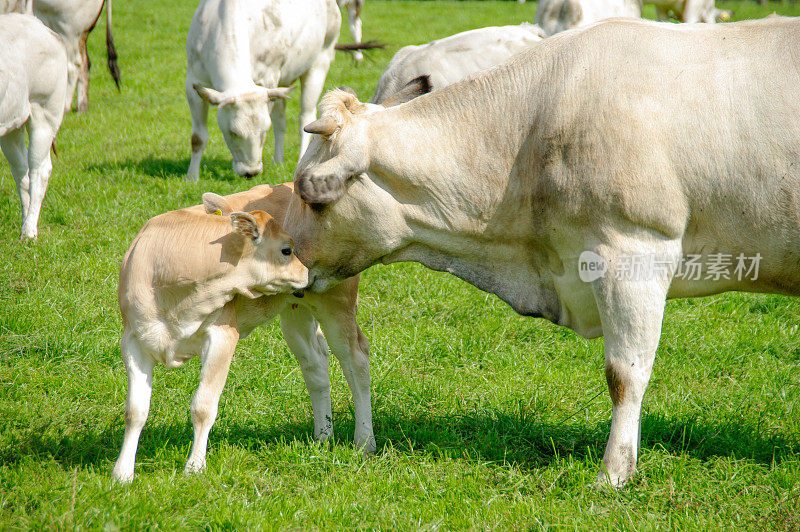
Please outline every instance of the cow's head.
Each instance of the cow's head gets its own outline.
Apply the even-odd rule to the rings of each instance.
[[[325,290],[330,283],[354,275],[378,261],[398,244],[403,224],[396,209],[389,207],[394,202],[388,192],[374,183],[367,171],[370,166],[369,119],[391,107],[405,102],[430,90],[429,79],[425,76],[416,79],[381,104],[361,103],[351,89],[339,89],[327,93],[320,102],[320,118],[303,128],[314,135],[294,174],[295,196],[288,210],[285,224],[298,242],[298,255],[311,269],[325,277],[316,279],[313,290]]]
[[[253,211],[249,212],[231,212],[229,215],[233,231],[252,242],[253,248],[250,274],[253,290],[262,293],[271,294],[301,290],[308,285],[308,271],[294,253],[294,246],[291,238],[271,215],[263,211]]]
[[[233,171],[239,175],[250,177],[262,172],[262,152],[266,134],[271,127],[270,110],[270,102],[277,98],[287,99],[291,88],[267,89],[259,86],[245,92],[235,91],[221,92],[195,84],[193,87],[203,100],[218,107],[217,122],[233,158]]]

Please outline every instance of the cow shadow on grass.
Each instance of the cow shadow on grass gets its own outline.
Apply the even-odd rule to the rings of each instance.
[[[188,157],[182,158],[163,158],[150,156],[140,159],[127,159],[122,161],[110,163],[103,163],[90,166],[89,169],[103,173],[121,172],[125,175],[131,172],[134,176],[141,175],[162,179],[183,178],[188,170],[190,160]],[[204,156],[200,172],[203,179],[229,181],[244,179],[234,174],[231,165],[231,160]]]
[[[376,414],[374,422],[379,454],[387,451],[410,454],[422,453],[434,458],[440,457],[516,464],[521,470],[535,470],[568,455],[578,460],[601,458],[608,434],[609,423],[584,424],[580,423],[556,424],[541,421],[530,415],[511,414],[495,411],[446,416],[438,415],[410,417],[398,413],[386,412]],[[719,457],[749,459],[761,464],[779,463],[788,457],[800,455],[800,439],[783,434],[771,434],[741,423],[710,423],[689,418],[672,418],[647,414],[642,423],[642,448],[664,450],[673,455],[686,456],[704,461]],[[124,430],[121,426],[95,432],[89,427],[81,431],[53,432],[52,427],[44,433],[31,433],[0,450],[0,464],[10,464],[36,457],[56,460],[65,466],[106,466],[117,458]],[[312,423],[289,423],[277,426],[264,426],[257,423],[227,423],[223,417],[211,432],[209,451],[213,456],[215,446],[223,444],[254,451],[294,441],[311,445]],[[137,456],[137,464],[154,459],[169,447],[189,449],[192,437],[191,423],[160,424],[152,418],[143,432]],[[354,426],[352,417],[338,413],[336,419],[337,445],[351,445]]]

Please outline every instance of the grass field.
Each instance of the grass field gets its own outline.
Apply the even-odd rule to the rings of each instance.
[[[271,167],[251,182],[232,174],[229,154],[211,116],[211,139],[198,185],[183,182],[189,158],[190,117],[183,93],[186,33],[196,2],[115,2],[114,22],[123,80],[119,95],[105,70],[101,30],[89,39],[94,65],[89,114],[67,116],[58,137],[59,154],[43,210],[38,243],[19,244],[19,206],[7,163],[0,163],[0,439],[0,529],[278,528],[483,529],[800,529],[800,301],[782,297],[733,294],[669,302],[654,375],[645,400],[639,473],[632,485],[616,493],[592,489],[608,433],[611,407],[603,374],[602,340],[588,341],[544,321],[519,317],[500,301],[452,277],[409,264],[372,268],[362,277],[360,323],[370,340],[377,453],[367,460],[352,446],[353,416],[350,395],[335,361],[331,366],[336,442],[313,444],[311,409],[300,373],[274,322],[240,343],[211,436],[207,473],[187,478],[181,473],[193,436],[187,408],[197,382],[198,360],[179,370],[156,369],[153,405],[137,456],[137,479],[131,486],[112,486],[109,475],[123,436],[126,380],[118,345],[121,326],[116,300],[118,268],[125,249],[145,220],[159,212],[197,203],[205,190],[229,194],[257,183],[290,181],[297,154],[296,99],[289,105],[288,163]],[[391,43],[358,69],[346,55],[338,55],[326,86],[351,85],[363,98],[370,97],[380,72],[397,48],[472,28],[534,20],[534,2],[387,2],[368,0],[364,13],[365,37]],[[725,3],[740,18],[800,13],[798,4]]]

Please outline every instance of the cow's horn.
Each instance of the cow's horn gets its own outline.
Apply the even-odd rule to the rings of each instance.
[[[317,134],[328,136],[335,132],[338,127],[337,121],[330,117],[324,117],[308,124],[303,128],[306,133]]]

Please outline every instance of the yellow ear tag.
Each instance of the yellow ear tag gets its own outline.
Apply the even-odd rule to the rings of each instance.
[[[222,216],[222,211],[219,209],[218,209],[212,213],[213,215]]]

